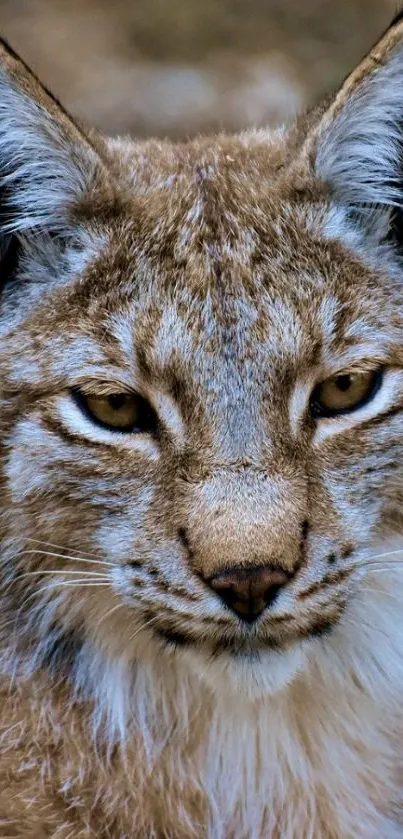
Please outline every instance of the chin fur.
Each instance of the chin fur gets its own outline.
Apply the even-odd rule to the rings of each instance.
[[[310,642],[298,642],[284,650],[274,650],[262,651],[253,655],[235,656],[224,652],[213,657],[201,651],[187,650],[179,652],[190,672],[209,688],[214,696],[223,695],[247,702],[253,702],[267,698],[285,689],[306,666],[307,654],[306,649]]]
[[[331,819],[337,837],[353,836],[361,839],[398,839],[403,827],[383,813],[385,798],[398,800],[399,792],[393,772],[403,764],[394,738],[403,688],[402,574],[384,579],[366,580],[338,625],[325,637],[297,644],[282,652],[268,652],[253,660],[236,659],[224,654],[213,659],[191,649],[161,648],[160,642],[140,643],[137,660],[106,658],[87,647],[76,673],[76,689],[94,702],[93,730],[97,738],[107,722],[111,747],[118,742],[128,760],[135,741],[144,761],[136,770],[135,784],[140,800],[147,799],[150,773],[155,781],[169,769],[179,784],[187,784],[191,770],[193,793],[207,803],[211,821],[206,835],[211,839],[272,837],[284,839],[324,836],[323,825]],[[188,811],[174,834],[184,838],[201,836]]]
[[[118,655],[111,637],[98,647],[88,640],[81,646],[71,675],[75,686],[74,704],[62,706],[63,726],[74,730],[77,709],[81,707],[88,738],[82,746],[82,763],[74,767],[81,778],[94,772],[95,754],[107,735],[110,759],[101,771],[109,776],[101,799],[112,814],[117,808],[129,813],[127,824],[141,825],[135,837],[162,835],[156,820],[155,799],[163,795],[166,833],[178,839],[198,839],[202,833],[212,839],[324,839],[327,825],[333,824],[335,839],[397,839],[402,836],[403,822],[399,808],[403,757],[395,733],[401,725],[401,698],[403,690],[403,574],[395,572],[387,577],[371,575],[361,585],[339,623],[329,635],[249,660],[218,656],[214,660],[191,649],[163,647],[159,641],[137,635],[137,651]],[[41,742],[46,743],[49,732],[43,731]],[[85,715],[92,706],[92,719]]]

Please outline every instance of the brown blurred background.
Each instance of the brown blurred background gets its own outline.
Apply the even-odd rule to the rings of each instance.
[[[396,10],[397,0],[0,0],[0,31],[34,68],[38,74],[76,115],[94,123],[107,132],[182,137],[201,131],[237,128],[286,120],[302,107],[316,100],[335,86],[386,26]]]

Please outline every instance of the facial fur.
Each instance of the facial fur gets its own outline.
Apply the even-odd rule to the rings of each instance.
[[[6,53],[1,83],[0,152],[4,157],[3,286],[0,309],[1,557],[3,670],[26,679],[45,672],[50,680],[66,680],[78,701],[90,701],[96,726],[108,729],[109,743],[127,742],[132,725],[143,725],[150,742],[160,742],[139,698],[142,691],[168,725],[180,677],[184,684],[181,708],[190,708],[198,689],[247,719],[254,707],[290,709],[294,690],[319,707],[327,690],[359,683],[365,699],[398,695],[403,682],[402,577],[389,545],[401,546],[403,483],[403,343],[399,172],[395,172],[403,99],[396,94],[396,81],[403,73],[400,21],[378,47],[376,70],[370,59],[350,78],[330,109],[322,109],[289,129],[194,140],[185,144],[88,138]],[[225,604],[210,582],[221,574],[273,567],[286,579],[269,608],[248,624]],[[335,416],[315,416],[311,401],[316,387],[334,376],[372,372],[380,377],[377,391],[355,410]],[[156,418],[152,430],[121,432],[97,423],[82,406],[87,395],[138,394]],[[239,801],[205,836],[276,837],[275,827],[260,835],[259,815],[241,811],[242,833],[231,832]],[[384,834],[374,816],[362,836],[401,836],[390,820]],[[165,683],[175,685],[162,713],[156,709]],[[296,813],[283,827],[281,839],[295,836]],[[374,138],[374,110],[385,128]],[[370,558],[388,550],[389,564]],[[379,689],[379,655],[386,683]]]

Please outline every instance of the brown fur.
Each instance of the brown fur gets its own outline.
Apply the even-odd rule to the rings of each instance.
[[[1,629],[0,839],[202,839],[396,839],[403,834],[401,719],[400,699],[403,682],[402,582],[398,567],[377,561],[382,574],[355,575],[370,553],[401,530],[403,385],[402,292],[394,210],[384,219],[376,201],[368,218],[361,206],[345,206],[327,172],[324,149],[337,143],[337,123],[402,47],[403,22],[397,21],[330,102],[287,130],[195,139],[189,143],[106,141],[79,128],[6,46],[1,50],[2,96],[10,96],[14,109],[0,151],[4,158],[4,290],[0,312],[1,552]],[[251,629],[243,627],[205,583],[214,573],[269,564],[288,571],[287,593]],[[317,384],[345,370],[371,370],[380,365],[390,373],[392,398],[348,419],[316,421],[309,413],[309,395]],[[134,390],[150,403],[160,419],[159,436],[109,433],[81,415],[70,394],[78,389],[90,395]],[[47,148],[51,177],[31,174]],[[18,240],[17,269],[12,259],[12,235]],[[27,161],[20,139],[26,119]]]

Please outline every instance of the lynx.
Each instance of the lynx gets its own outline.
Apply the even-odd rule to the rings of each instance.
[[[251,131],[175,144],[159,141],[108,140],[77,125],[6,44],[1,47],[0,96],[1,261],[0,338],[1,551],[0,564],[0,837],[11,839],[402,839],[403,823],[403,18],[401,14],[332,100],[284,129]]]

